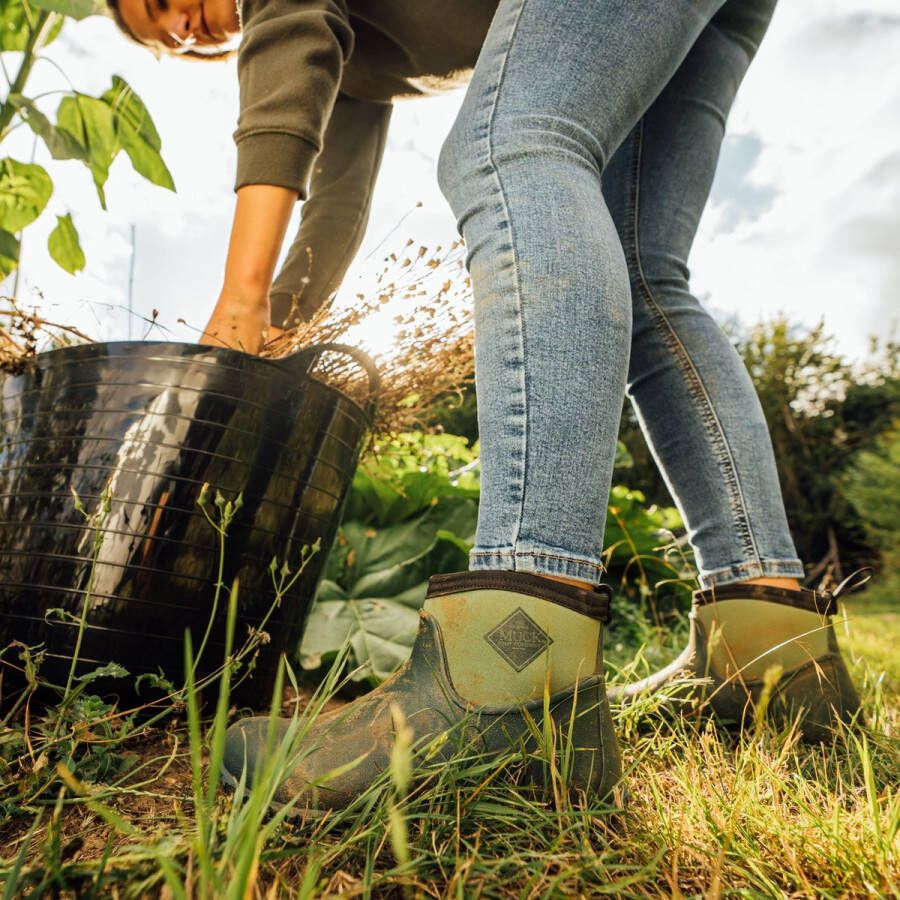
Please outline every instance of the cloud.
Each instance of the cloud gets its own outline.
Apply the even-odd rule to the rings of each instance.
[[[846,353],[864,355],[869,334],[888,329],[897,309],[900,283],[900,148],[900,56],[895,52],[900,36],[900,16],[848,0],[837,13],[833,4],[821,2],[781,7],[738,96],[723,150],[716,187],[699,233],[692,260],[697,292],[708,293],[714,304],[748,322],[780,312],[809,323],[823,319]]]
[[[778,191],[776,185],[755,182],[752,177],[755,166],[764,148],[763,141],[753,132],[726,136],[722,156],[710,196],[710,204],[718,209],[716,224],[716,233],[731,232],[742,223],[755,220],[773,207]]]

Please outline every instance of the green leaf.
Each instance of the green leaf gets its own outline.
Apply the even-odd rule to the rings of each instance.
[[[35,105],[32,101],[19,94],[11,94],[7,101],[15,107],[23,120],[35,134],[42,138],[54,159],[76,159],[87,160],[87,152],[71,134],[63,129],[55,127],[50,121]]]
[[[623,469],[629,469],[634,467],[634,460],[625,443],[621,440],[617,440],[614,464],[614,469],[618,470]]]
[[[118,141],[129,157],[135,170],[156,185],[175,191],[174,181],[160,154],[161,140],[150,115],[144,104],[128,84],[118,76],[114,76],[111,88],[103,94],[101,99],[108,103],[114,114],[114,126]]]
[[[19,242],[14,235],[4,230],[0,230],[0,277],[4,277],[10,274],[18,266],[19,248]]]
[[[361,565],[355,570],[356,580],[352,584],[346,582],[350,595],[356,597],[367,596],[392,597],[438,572],[459,570],[466,567],[468,552],[451,540],[447,540],[446,534],[469,535],[474,529],[477,513],[474,501],[452,501],[444,500],[406,526],[393,526],[378,530],[359,554]]]
[[[79,241],[79,236],[69,213],[64,216],[57,216],[58,222],[48,239],[48,247],[50,254],[57,264],[70,274],[74,274],[85,267],[85,257]]]
[[[417,614],[424,601],[428,579],[432,574],[465,569],[468,557],[468,537],[474,533],[478,505],[473,499],[452,497],[442,499],[411,520],[381,528],[358,521],[345,523],[327,566],[327,579],[321,583],[300,650],[302,666],[315,669],[327,658],[336,654],[346,640],[350,640],[356,664],[366,666],[355,678],[383,679],[407,657],[417,630]]]
[[[100,0],[28,0],[33,6],[53,12],[57,12],[79,21],[92,15],[105,15],[105,3]]]
[[[29,8],[20,0],[0,0],[0,51],[10,51],[21,52],[25,49],[31,30],[30,26],[35,20],[37,14]],[[59,17],[51,25],[41,41],[39,49],[46,47],[58,36],[65,22],[65,18]]]
[[[109,168],[119,149],[119,144],[116,137],[112,110],[109,104],[102,100],[84,94],[76,93],[62,99],[57,112],[57,126],[70,133],[85,150],[102,208],[106,209],[104,186],[108,177]]]
[[[3,0],[0,4],[0,51],[15,51],[20,52],[24,50],[29,36],[29,20],[21,0]]]
[[[469,466],[477,460],[477,449],[469,446],[465,438],[452,435],[426,435],[419,433],[406,433],[379,440],[376,449],[377,456],[358,468],[346,511],[346,517],[381,525],[396,524],[431,506],[437,499],[445,497],[478,497],[479,491],[477,470]]]
[[[137,139],[127,131],[122,131],[120,137],[124,150],[129,157],[134,169],[152,183],[175,192],[174,181],[160,154],[147,144]]]
[[[408,657],[418,626],[418,614],[416,610],[391,600],[379,598],[366,598],[354,600],[318,602],[313,606],[300,650],[301,665],[308,669],[318,668],[326,657],[333,655],[349,638],[357,665],[364,667],[353,675],[354,681],[368,678],[385,679]]]
[[[347,594],[336,582],[323,578],[320,582],[316,596],[317,600],[325,601],[334,600],[343,600],[347,599]]]
[[[112,86],[99,98],[111,106],[121,121],[121,125],[137,135],[144,142],[157,151],[161,151],[161,139],[156,129],[148,110],[136,93],[120,76],[114,75],[112,79]]]
[[[123,667],[119,663],[111,662],[77,677],[77,680],[83,683],[88,683],[95,680],[108,677],[115,678],[120,678],[127,677],[130,673]]]
[[[13,233],[17,232],[38,218],[45,207],[53,191],[53,185],[49,175],[40,165],[22,163],[7,157],[0,162],[0,228]]]

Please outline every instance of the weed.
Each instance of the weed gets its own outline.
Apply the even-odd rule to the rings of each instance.
[[[197,660],[205,644],[185,641],[186,684],[154,713],[151,725],[137,724],[119,710],[103,708],[75,678],[65,724],[37,719],[26,704],[4,722],[3,855],[0,865],[5,897],[88,896],[203,898],[358,896],[536,897],[613,895],[627,897],[673,896],[818,897],[895,896],[899,895],[900,753],[895,735],[900,712],[896,643],[900,634],[896,614],[877,597],[856,599],[846,609],[844,644],[862,694],[868,723],[865,729],[839,728],[830,744],[803,746],[794,728],[775,730],[761,721],[741,735],[721,731],[703,717],[660,716],[661,698],[651,696],[615,712],[630,799],[624,811],[590,798],[572,798],[566,788],[572,755],[565,731],[534,721],[535,754],[553,789],[550,802],[516,783],[516,774],[527,760],[520,747],[489,761],[475,751],[464,727],[420,746],[411,740],[402,716],[395,715],[396,742],[390,767],[346,808],[313,820],[293,805],[273,803],[278,787],[309,748],[304,737],[349,680],[346,644],[312,696],[305,695],[289,665],[281,664],[269,707],[267,748],[250,791],[242,778],[228,794],[217,789],[233,684],[247,672],[247,649],[233,643],[238,587],[221,589],[229,635],[223,663],[209,680],[197,679]],[[622,646],[611,654],[624,661],[641,640],[644,658],[662,661],[676,653],[686,635],[683,619],[669,632],[637,618],[622,632],[607,635]],[[275,563],[271,572],[277,593],[297,575]],[[211,685],[220,688],[206,720],[200,692]],[[220,525],[228,504],[222,500],[212,518]],[[91,755],[98,744],[109,759]],[[293,698],[285,710],[283,691]]]

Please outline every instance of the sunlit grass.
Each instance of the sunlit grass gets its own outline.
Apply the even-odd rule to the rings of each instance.
[[[671,896],[896,896],[900,886],[898,859],[900,756],[895,738],[900,710],[895,686],[900,664],[891,649],[900,639],[896,615],[877,597],[845,604],[852,613],[843,642],[862,692],[870,727],[863,731],[841,731],[830,745],[804,746],[793,733],[762,730],[739,736],[720,732],[710,721],[662,718],[652,700],[617,713],[616,725],[626,765],[629,800],[624,813],[599,802],[553,804],[518,789],[505,778],[515,770],[516,757],[486,762],[463,747],[449,765],[419,760],[411,789],[399,792],[387,773],[347,810],[313,823],[269,817],[262,802],[272,792],[291,756],[290,747],[279,748],[253,802],[209,790],[206,753],[217,756],[223,710],[208,724],[198,757],[199,720],[142,735],[136,744],[154,748],[129,783],[63,783],[4,824],[4,871],[12,877],[18,858],[17,897],[58,887],[62,896],[103,896],[114,888],[121,897],[155,896],[167,882],[166,896],[492,896],[503,897],[613,894],[626,897]],[[336,683],[333,679],[298,720],[299,733],[324,706]],[[666,639],[659,658],[672,654],[678,637]],[[306,701],[285,706],[284,713],[307,708]]]
[[[663,712],[664,701],[649,696],[614,713],[625,768],[624,789],[606,800],[568,795],[564,765],[550,765],[552,791],[538,793],[517,784],[525,758],[545,751],[511,747],[507,755],[487,759],[476,753],[464,725],[443,739],[453,751],[449,760],[433,744],[417,745],[399,717],[391,765],[344,809],[314,820],[295,802],[279,807],[272,801],[295,761],[310,749],[303,737],[319,715],[345,701],[339,692],[349,685],[346,649],[315,692],[299,686],[290,667],[281,667],[270,705],[269,753],[251,792],[243,779],[230,792],[217,789],[226,726],[243,712],[229,707],[232,680],[242,678],[255,644],[232,645],[238,598],[236,588],[227,595],[228,645],[204,712],[194,680],[197,658],[186,640],[184,686],[140,716],[122,713],[70,683],[57,704],[43,710],[29,697],[0,720],[0,880],[4,897],[245,898],[344,896],[533,897],[612,895],[626,897],[900,897],[900,748],[896,739],[900,710],[900,623],[889,584],[843,602],[838,632],[863,700],[867,726],[838,729],[830,743],[805,746],[793,728],[750,727],[742,734],[725,732],[695,713],[682,719]],[[663,665],[678,653],[687,635],[683,617],[664,630],[635,608],[620,600],[616,624],[606,634],[609,679],[630,679],[629,668]],[[203,492],[200,505],[225,544],[226,531],[240,500],[208,502]],[[565,737],[545,731],[537,743],[565,757]],[[274,718],[282,714],[292,719],[283,739],[275,739]],[[220,578],[215,606],[226,603]]]

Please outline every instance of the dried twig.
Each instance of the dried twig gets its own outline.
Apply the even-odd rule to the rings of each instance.
[[[268,343],[260,355],[271,358],[285,357],[313,345],[330,342],[347,343],[371,348],[382,379],[374,428],[376,433],[401,431],[420,424],[438,399],[461,391],[470,382],[474,368],[473,337],[469,283],[464,267],[462,241],[455,242],[442,254],[441,246],[432,251],[409,240],[402,255],[390,254],[375,281],[372,295],[358,294],[352,305],[340,306],[328,302],[312,318]],[[0,371],[17,372],[41,349],[92,341],[77,328],[52,322],[19,307],[11,297],[0,297]],[[368,378],[349,357],[325,355],[312,374],[360,401],[367,399]],[[394,335],[390,346],[378,353],[369,340],[375,316],[391,315]]]
[[[53,322],[38,315],[36,310],[30,312],[21,308],[12,296],[0,296],[0,371],[14,374],[20,372],[27,361],[36,355],[40,350],[68,346],[74,343],[89,343],[93,340],[76,327]]]
[[[444,254],[439,246],[433,252],[408,240],[404,258],[392,253],[386,260],[371,295],[358,294],[353,304],[338,308],[327,303],[312,318],[268,343],[261,355],[277,359],[318,343],[335,342],[368,345],[366,332],[376,315],[393,314],[394,336],[390,347],[373,355],[382,377],[382,388],[377,407],[375,429],[377,433],[406,430],[420,423],[438,398],[461,391],[471,380],[474,367],[470,284],[464,268],[462,242],[454,242]],[[328,360],[315,374],[362,400],[368,387],[366,380],[353,363],[340,358]]]

